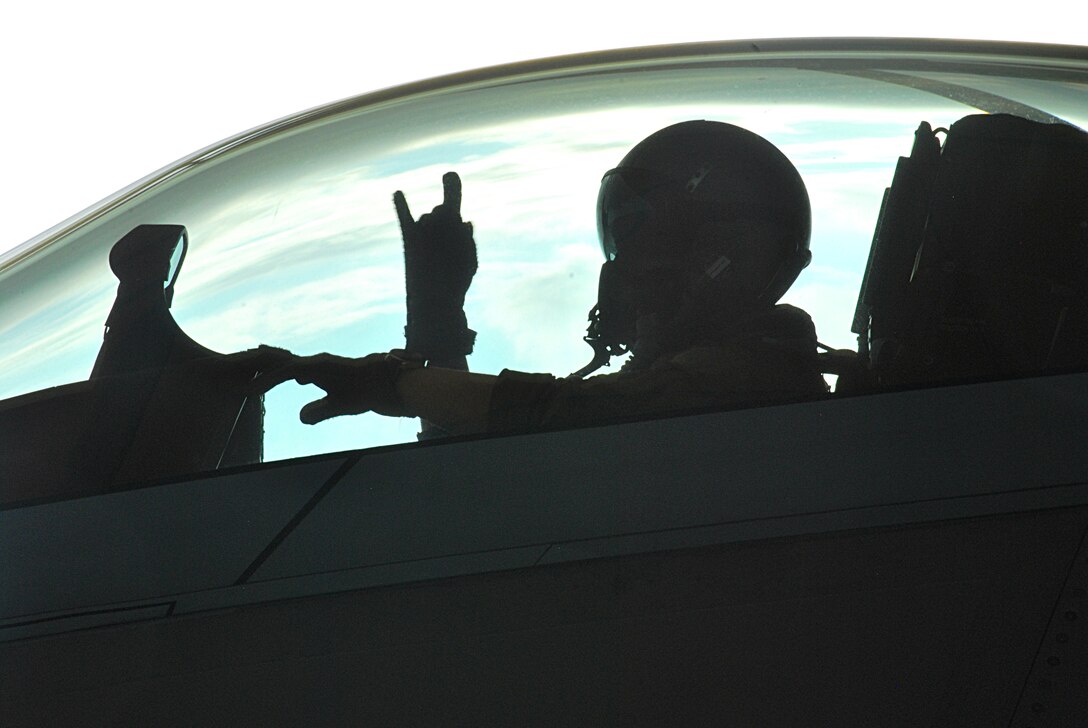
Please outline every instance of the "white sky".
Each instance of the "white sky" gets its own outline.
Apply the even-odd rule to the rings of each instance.
[[[0,187],[0,254],[130,183],[191,152],[236,133],[301,110],[376,89],[449,72],[531,58],[616,47],[705,40],[831,36],[950,37],[1088,44],[1088,12],[1079,0],[1023,3],[971,2],[933,4],[795,1],[742,4],[677,0],[661,3],[542,0],[528,3],[462,1],[365,4],[329,0],[242,2],[197,0],[173,4],[103,0],[92,2],[10,3],[0,15],[0,77],[2,84]]]

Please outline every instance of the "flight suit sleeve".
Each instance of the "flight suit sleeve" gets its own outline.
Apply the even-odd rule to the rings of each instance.
[[[826,386],[816,367],[788,352],[757,347],[737,345],[724,351],[721,347],[692,348],[644,370],[601,375],[582,380],[503,370],[493,391],[489,414],[489,430],[495,432],[569,428],[655,416],[813,399],[826,394]]]
[[[493,390],[489,411],[489,431],[523,431],[539,429],[562,429],[648,417],[810,400],[827,396],[827,387],[819,369],[815,330],[810,317],[798,308],[781,305],[759,317],[728,341],[690,347],[659,359],[651,366],[581,379],[503,370]]]
[[[488,430],[498,432],[533,429],[539,427],[550,401],[558,391],[559,380],[551,374],[535,374],[505,369],[499,374],[491,396]]]

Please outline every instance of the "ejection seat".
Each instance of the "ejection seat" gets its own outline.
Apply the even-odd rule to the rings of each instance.
[[[900,159],[891,186],[886,190],[851,328],[859,337],[858,362],[841,374],[837,391],[848,393],[1026,376],[1040,373],[1088,369],[1088,132],[1064,123],[1046,124],[1001,114],[966,116],[944,131],[924,122],[918,127],[911,155]]]
[[[98,494],[136,483],[262,460],[263,406],[260,398],[246,398],[244,385],[256,374],[256,357],[247,354],[223,355],[201,346],[182,331],[169,312],[173,289],[188,244],[185,227],[174,225],[140,225],[127,234],[110,251],[110,266],[120,281],[116,299],[107,321],[105,337],[89,380],[27,394],[0,403],[0,439],[6,452],[0,460],[0,504]]]

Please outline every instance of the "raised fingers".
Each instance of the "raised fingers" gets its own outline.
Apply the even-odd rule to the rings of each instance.
[[[409,231],[415,223],[404,194],[402,191],[398,190],[393,194],[393,200],[400,227],[403,235]]]
[[[462,196],[462,190],[461,181],[457,173],[451,171],[443,175],[443,205],[448,212],[456,216],[460,216],[460,212]]]

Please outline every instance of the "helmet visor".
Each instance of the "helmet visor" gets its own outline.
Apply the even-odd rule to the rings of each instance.
[[[620,250],[639,234],[644,225],[655,215],[663,213],[664,199],[660,192],[677,183],[660,173],[642,169],[625,167],[611,169],[603,175],[597,202],[597,227],[600,244],[607,261],[615,260]]]

